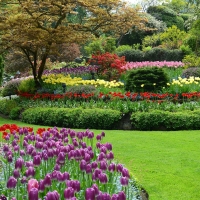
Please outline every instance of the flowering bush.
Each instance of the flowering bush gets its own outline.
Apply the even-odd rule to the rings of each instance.
[[[125,58],[124,56],[120,57],[115,54],[112,54],[108,52],[107,52],[103,54],[93,55],[92,54],[92,59],[88,62],[91,64],[95,64],[99,65],[99,68],[97,70],[97,74],[102,78],[108,81],[113,80],[118,80],[124,70],[122,68],[126,63]]]
[[[59,129],[55,127],[46,129],[40,128],[34,133],[32,127],[19,127],[14,124],[4,124],[0,129],[3,139],[8,143],[3,145],[3,157],[1,157],[3,172],[1,175],[5,181],[2,183],[0,193],[9,199],[19,199],[19,197],[23,199],[36,200],[40,199],[50,200],[54,199],[58,200],[69,199],[73,200],[80,199],[92,200],[103,199],[114,200],[137,199],[137,190],[128,170],[121,164],[113,162],[114,156],[111,143],[102,143],[105,133],[98,134],[96,137],[97,141],[96,146],[94,143],[94,133],[89,130],[77,132],[68,128],[63,128]]]

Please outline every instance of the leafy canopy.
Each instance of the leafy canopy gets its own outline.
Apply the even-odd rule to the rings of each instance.
[[[0,28],[1,32],[0,31],[1,37],[0,44],[3,50],[15,48],[19,48],[26,56],[31,66],[34,78],[38,86],[40,83],[46,60],[49,54],[53,54],[54,50],[53,48],[54,44],[73,43],[84,43],[95,36],[98,37],[103,33],[115,35],[119,36],[125,33],[134,25],[141,29],[143,20],[139,17],[137,9],[128,7],[125,3],[120,0],[27,0],[15,0],[11,1],[1,0]],[[42,61],[38,63],[38,57]]]

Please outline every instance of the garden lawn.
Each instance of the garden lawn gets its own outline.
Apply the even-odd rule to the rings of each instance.
[[[111,130],[104,130],[106,134],[104,141],[112,143],[114,155],[116,160],[125,165],[136,178],[138,182],[149,194],[151,200],[200,200],[200,194],[199,190],[200,186],[200,148],[199,144],[200,138],[200,131],[172,131],[168,132],[158,131],[133,131]],[[0,125],[7,123],[15,123],[19,126],[30,126],[36,129],[42,126],[28,125],[21,122],[0,118]],[[93,130],[95,134],[101,133],[101,130]]]

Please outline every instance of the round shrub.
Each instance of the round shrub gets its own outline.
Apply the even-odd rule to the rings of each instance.
[[[13,79],[9,81],[4,85],[4,86],[2,90],[1,94],[3,97],[17,94],[18,90],[18,88],[22,80],[23,79]]]
[[[118,56],[123,57],[121,56],[125,56],[125,60],[130,62],[134,62],[138,61],[136,62],[144,61],[144,55],[142,51],[133,49],[131,50],[126,50],[119,53],[118,52]]]
[[[182,77],[187,78],[191,77],[189,76],[200,77],[200,68],[198,67],[190,67],[186,69],[185,69],[182,74]]]
[[[10,114],[11,110],[17,107],[18,106],[16,101],[14,100],[10,100],[4,99],[0,101],[0,112],[1,114],[9,116],[8,115]]]
[[[128,72],[125,78],[125,89],[126,91],[137,92],[143,92],[141,91],[150,92],[155,92],[160,90],[164,87],[165,87],[169,80],[168,76],[167,75],[164,71],[163,69],[157,67],[153,67],[151,68],[142,68],[128,71]]]
[[[20,118],[20,114],[22,109],[21,107],[16,107],[12,109],[11,110],[9,114],[9,118],[15,120]]]

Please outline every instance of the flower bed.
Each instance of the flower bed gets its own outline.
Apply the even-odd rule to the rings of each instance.
[[[42,128],[38,129],[35,134],[32,127],[19,127],[14,124],[4,124],[0,129],[2,136],[6,143],[3,147],[3,155],[1,158],[3,169],[3,173],[0,174],[1,182],[0,188],[1,198],[12,200],[21,198],[26,199],[33,200],[43,199],[47,200],[72,199],[70,200],[81,199],[91,200],[102,199],[109,200],[140,199],[138,188],[133,180],[132,180],[128,170],[123,165],[113,161],[114,157],[112,150],[112,145],[109,143],[102,143],[105,136],[104,132],[96,136],[97,142],[95,146],[94,141],[94,133],[89,130],[77,132],[73,130],[64,128],[59,129],[55,127],[46,129]]]

